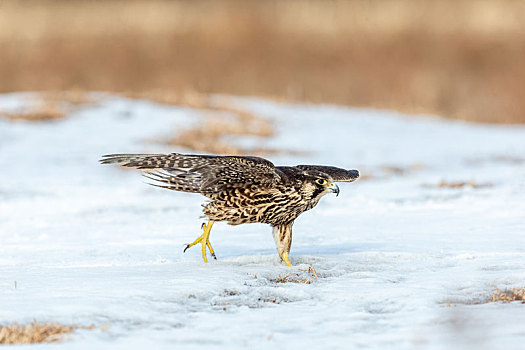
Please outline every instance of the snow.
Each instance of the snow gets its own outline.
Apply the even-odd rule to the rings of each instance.
[[[299,152],[269,156],[276,165],[322,164],[359,169],[364,180],[340,185],[341,195],[324,197],[316,208],[296,220],[291,256],[292,268],[280,265],[269,226],[258,224],[235,226],[217,223],[210,238],[219,260],[203,264],[199,246],[182,253],[184,246],[200,234],[202,196],[176,193],[144,185],[139,173],[96,163],[102,154],[115,153],[183,152],[189,151],[155,142],[204,119],[203,111],[105,95],[98,103],[77,110],[65,120],[41,123],[17,122],[0,119],[0,324],[53,321],[97,326],[97,330],[80,330],[53,348],[178,349],[308,348],[327,349],[466,349],[520,348],[525,340],[525,314],[522,303],[481,303],[497,285],[501,289],[525,286],[525,128],[521,126],[495,126],[443,120],[432,116],[407,116],[394,112],[308,104],[283,104],[260,99],[214,96],[214,104],[228,103],[274,120],[279,131],[272,139],[240,138],[236,141]],[[31,94],[0,94],[0,110],[18,110],[30,103]],[[440,181],[474,181],[487,187],[436,188]],[[277,283],[290,273],[298,279],[308,279],[311,264],[319,276],[310,283]],[[402,175],[390,174],[383,166],[394,166],[409,169]],[[44,343],[31,348],[48,348]]]

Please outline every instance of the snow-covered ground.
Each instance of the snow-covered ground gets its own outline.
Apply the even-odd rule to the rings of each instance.
[[[340,185],[341,195],[324,197],[318,206],[296,220],[291,256],[292,268],[280,265],[269,226],[255,224],[232,227],[222,223],[215,225],[210,238],[219,260],[203,264],[198,245],[183,254],[184,243],[193,241],[200,233],[202,196],[168,191],[144,185],[140,173],[97,164],[101,154],[188,151],[154,142],[203,119],[202,111],[121,98],[115,96],[79,110],[64,120],[44,123],[14,122],[0,118],[0,324],[53,321],[97,326],[97,330],[81,330],[52,348],[77,349],[119,348],[124,349],[235,349],[240,348],[375,349],[519,349],[525,344],[525,305],[518,303],[473,304],[485,300],[493,288],[525,287],[525,127],[477,125],[428,117],[409,117],[392,112],[319,105],[289,105],[256,99],[228,98],[241,108],[275,120],[279,133],[269,140],[243,138],[233,141],[303,152],[268,157],[277,165],[322,164],[359,169],[365,180]],[[0,109],[16,110],[28,103],[28,95],[0,95]],[[278,283],[278,279],[293,273],[306,280],[310,263],[319,276],[310,283]],[[488,187],[436,188],[439,182],[473,181]],[[395,166],[411,170],[402,175],[388,174],[383,166]],[[227,98],[216,95],[216,104]]]

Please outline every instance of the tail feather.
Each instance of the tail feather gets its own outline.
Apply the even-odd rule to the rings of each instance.
[[[145,177],[156,182],[162,183],[163,185],[148,183],[149,184],[158,187],[179,191],[197,193],[203,193],[198,178],[190,179],[187,177],[172,176],[170,173],[157,171],[153,172],[146,172],[142,174]]]

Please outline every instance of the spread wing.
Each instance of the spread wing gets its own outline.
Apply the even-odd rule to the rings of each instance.
[[[348,170],[331,166],[311,165],[297,165],[296,168],[305,171],[318,171],[326,174],[332,177],[334,181],[339,182],[351,182],[356,180],[359,176],[359,170]]]
[[[225,156],[197,155],[189,155],[174,153],[171,154],[113,154],[103,156],[100,162],[104,164],[118,163],[123,166],[144,170],[146,177],[162,184],[157,186],[173,190],[202,193],[216,193],[228,188],[243,187],[254,185],[272,187],[280,178],[276,171],[273,163],[265,159],[257,157]]]

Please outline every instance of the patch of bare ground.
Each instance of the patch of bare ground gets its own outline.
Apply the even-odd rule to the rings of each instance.
[[[0,326],[0,344],[23,344],[46,343],[53,343],[60,342],[65,339],[63,338],[78,329],[86,329],[90,330],[95,328],[94,325],[83,327],[75,325],[64,325],[56,323],[39,323],[35,321],[35,322],[24,325],[22,325],[15,323],[5,326]]]
[[[505,303],[516,302],[520,302],[525,305],[525,287],[513,288],[501,289],[497,287],[493,287],[495,288],[489,293],[488,297],[482,298],[477,298],[473,300],[447,301],[446,303],[448,307],[459,304],[468,305],[477,305],[498,302]]]
[[[448,181],[443,180],[437,184],[424,184],[423,187],[438,188],[448,188],[452,189],[465,188],[472,188],[476,189],[481,188],[485,188],[492,187],[493,185],[489,183],[478,183],[473,180],[467,181],[448,182]]]
[[[506,303],[516,301],[521,301],[522,304],[525,304],[525,286],[520,288],[515,288],[502,290],[498,288],[495,288],[488,299],[486,299],[484,303],[495,302],[504,302]]]
[[[36,95],[33,101],[21,110],[17,111],[0,111],[0,116],[6,117],[13,121],[18,121],[43,122],[56,120],[60,120],[67,117],[67,115],[78,108],[83,105],[94,103],[94,101],[87,92],[80,90],[71,90],[69,91],[57,91],[43,92]]]
[[[187,148],[195,151],[208,153],[236,155],[260,155],[282,153],[284,151],[277,149],[260,147],[254,148],[249,148],[243,147],[229,143],[227,139],[229,136],[250,135],[254,135],[254,131],[251,127],[251,123],[241,123],[238,121],[228,122],[217,120],[214,118],[208,118],[208,120],[193,128],[179,132],[174,138],[166,141],[167,144]]]
[[[43,101],[33,106],[28,108],[27,110],[14,112],[0,111],[0,116],[4,116],[13,121],[24,121],[39,122],[62,119],[66,117],[66,115],[60,107],[56,103],[49,101]]]
[[[206,116],[204,121],[190,128],[180,131],[172,138],[163,141],[167,144],[190,149],[194,151],[207,153],[237,155],[263,155],[285,153],[295,153],[289,150],[261,147],[249,148],[234,144],[231,137],[240,136],[255,136],[262,140],[272,137],[275,133],[274,123],[269,119],[244,110],[225,101],[219,103],[213,102],[209,94],[204,94],[193,91],[178,92],[163,90],[154,90],[149,92],[139,93],[128,92],[124,95],[133,98],[137,98],[159,103],[199,109],[203,110]]]

